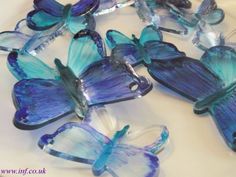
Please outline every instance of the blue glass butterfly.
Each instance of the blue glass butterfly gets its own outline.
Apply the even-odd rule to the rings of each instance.
[[[236,151],[236,119],[235,115],[236,95],[235,97],[236,89],[236,53],[234,49],[227,46],[217,46],[209,49],[202,56],[200,61],[186,57],[182,57],[166,60],[156,60],[148,69],[149,73],[159,82],[170,89],[189,99],[190,100],[195,102],[194,113],[201,114],[208,112],[211,114],[219,130],[229,147],[235,151]]]
[[[52,40],[54,40],[57,36],[62,35],[63,31],[61,25],[56,25],[50,29],[48,30],[38,32],[31,30],[30,29],[26,27],[26,22],[24,18],[23,20],[19,21],[14,30],[15,31],[5,31],[0,33],[0,49],[2,54],[15,51],[19,52],[22,54],[28,53],[32,55],[36,55],[39,51],[43,50]]]
[[[112,50],[112,57],[117,60],[121,59],[126,61],[133,66],[139,65],[140,64],[144,64],[148,68],[157,60],[162,60],[181,57],[186,55],[184,53],[179,51],[173,44],[162,41],[162,33],[154,26],[151,25],[146,27],[142,30],[139,40],[134,34],[131,39],[120,32],[115,30],[108,30],[106,36],[106,40],[108,45]]]
[[[98,33],[88,30],[83,30],[74,36],[70,46],[68,61],[68,66],[63,66],[57,58],[55,62],[57,69],[51,68],[38,59],[28,54],[22,55],[17,52],[10,53],[8,57],[8,66],[10,70],[19,81],[14,87],[13,92],[13,96],[17,111],[14,119],[14,123],[18,128],[25,129],[33,129],[38,128],[71,113],[76,113],[78,117],[84,118],[89,115],[90,107],[97,105],[104,104],[136,98],[148,93],[151,89],[152,85],[146,78],[139,76],[133,71],[132,67],[123,62],[113,60],[106,55],[102,40]]]
[[[146,148],[142,147],[138,147],[130,144],[130,142],[125,140],[128,132],[129,126],[124,126],[124,128],[116,132],[111,139],[106,136],[93,128],[89,124],[83,123],[68,123],[59,128],[55,133],[48,135],[42,136],[38,143],[39,147],[48,153],[54,156],[62,158],[68,160],[82,163],[87,164],[92,166],[92,171],[95,176],[100,176],[107,172],[114,177],[121,177],[125,176],[134,177],[155,177],[159,170],[159,161],[157,156]]]
[[[190,12],[185,10],[181,8],[176,7],[175,5],[167,2],[162,5],[162,8],[157,8],[157,13],[159,17],[159,19],[158,23],[159,27],[164,28],[164,31],[170,32],[178,34],[188,34],[189,30],[189,28],[194,28],[198,25],[200,21],[203,21],[211,25],[215,25],[220,23],[224,18],[224,12],[222,9],[218,8],[216,3],[215,0],[203,0],[196,12]],[[153,4],[148,1],[147,2],[148,7],[153,11],[156,10],[155,5],[153,8]],[[156,24],[153,22],[151,22],[151,24]],[[167,30],[165,29],[169,29],[169,31]]]
[[[67,29],[74,34],[81,30],[86,28],[91,29],[95,29],[95,21],[92,15],[91,14],[96,11],[99,5],[99,0],[81,0],[76,3],[73,5],[69,4],[64,6],[55,0],[34,0],[34,8],[36,9],[28,13],[27,18],[27,23],[28,27],[34,30],[39,31],[47,30],[51,28],[56,25],[62,26],[60,30],[65,30],[65,28]]]

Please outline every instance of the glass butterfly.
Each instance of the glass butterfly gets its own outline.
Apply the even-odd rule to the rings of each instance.
[[[220,132],[228,145],[232,150],[236,151],[236,119],[235,115],[236,95],[235,97],[236,89],[236,69],[235,71],[236,63],[236,52],[234,49],[227,46],[218,46],[208,49],[202,56],[200,61],[186,57],[182,57],[171,59],[161,60],[157,60],[148,68],[148,72],[152,75],[154,79],[168,88],[176,92],[190,100],[195,102],[194,111],[197,114],[201,114],[209,112],[212,116]]]
[[[14,30],[15,31],[5,31],[0,33],[0,48],[1,54],[7,54],[5,53],[16,51],[22,54],[29,53],[27,54],[35,55],[40,51],[44,49],[49,43],[57,37],[57,36],[62,35],[63,31],[61,25],[56,25],[50,29],[48,30],[38,32],[36,31],[31,30],[28,28],[26,28],[25,19],[19,21]]]
[[[45,135],[41,137],[38,143],[39,147],[48,153],[54,156],[62,158],[68,160],[82,163],[87,164],[92,166],[92,171],[95,176],[100,176],[107,172],[112,176],[115,177],[127,176],[132,177],[144,177],[148,176],[151,177],[156,176],[159,170],[159,161],[157,156],[146,148],[141,146],[135,146],[125,139],[127,135],[128,131],[130,127],[129,125],[124,126],[121,130],[115,132],[111,139],[105,135],[93,128],[87,123],[67,123],[61,127],[54,133]],[[155,144],[155,142],[151,145]]]
[[[133,34],[131,39],[120,32],[115,30],[108,30],[106,34],[106,40],[108,45],[112,50],[112,58],[119,60],[121,59],[126,61],[132,65],[132,67],[140,64],[144,64],[148,68],[157,60],[161,60],[181,57],[186,55],[184,53],[179,51],[173,44],[162,41],[162,33],[158,29],[151,25],[146,27],[142,31],[139,39]]]
[[[51,28],[56,25],[62,26],[60,30],[64,30],[67,29],[74,34],[81,30],[86,28],[91,29],[95,29],[95,21],[92,15],[92,13],[96,11],[99,5],[99,0],[81,0],[76,3],[73,5],[69,4],[65,6],[54,0],[34,0],[34,8],[36,9],[28,13],[27,18],[27,23],[28,27],[36,31],[40,31],[47,30]]]
[[[98,33],[88,30],[83,30],[74,36],[70,46],[67,66],[63,66],[59,59],[55,60],[56,69],[51,68],[35,57],[28,55],[22,55],[16,52],[10,53],[8,57],[8,66],[10,70],[19,81],[14,87],[13,92],[13,96],[17,111],[14,120],[14,124],[21,129],[33,129],[41,127],[60,118],[64,117],[69,114],[75,113],[79,117],[83,118],[89,115],[90,107],[97,105],[111,103],[136,98],[146,94],[151,90],[152,84],[146,78],[137,75],[129,65],[123,62],[113,60],[106,55],[102,40]]]

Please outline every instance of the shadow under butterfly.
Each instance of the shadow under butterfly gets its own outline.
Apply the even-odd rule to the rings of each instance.
[[[59,128],[55,133],[42,136],[38,143],[39,147],[48,153],[54,156],[68,160],[77,162],[87,164],[92,166],[92,171],[95,176],[99,176],[107,172],[114,177],[128,176],[143,177],[149,176],[151,177],[155,176],[159,171],[159,161],[156,154],[162,150],[166,144],[169,136],[168,130],[163,126],[154,125],[140,130],[133,131],[129,131],[130,127],[129,125],[124,126],[121,130],[119,130],[116,119],[112,119],[103,108],[97,111],[98,117],[91,116],[89,120],[82,123],[68,123]],[[154,134],[155,136],[151,138],[150,134]]]
[[[151,90],[152,84],[145,78],[136,74],[130,65],[120,61],[116,61],[107,56],[105,50],[102,40],[98,33],[88,30],[83,30],[75,35],[70,45],[68,60],[68,66],[63,66],[58,58],[55,62],[57,69],[51,68],[35,57],[28,55],[15,52],[10,53],[8,57],[8,67],[15,77],[20,80],[14,87],[13,92],[13,97],[17,111],[14,120],[14,124],[21,129],[36,129],[65,116],[71,113],[75,113],[79,118],[84,118],[90,114],[90,107],[141,97]]]

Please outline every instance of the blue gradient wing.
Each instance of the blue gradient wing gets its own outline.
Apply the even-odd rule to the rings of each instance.
[[[91,164],[97,159],[106,143],[110,142],[110,139],[98,132],[87,124],[77,123],[67,123],[61,127],[54,133],[49,135],[45,135],[41,137],[38,143],[39,147],[48,153],[54,156],[73,161],[89,164]]]
[[[14,51],[18,51],[22,49],[27,42],[31,37],[31,36],[24,34],[20,32],[14,31],[5,31],[0,33],[0,50],[2,51],[1,53],[9,52]]]
[[[135,66],[143,62],[143,56],[137,46],[133,44],[120,44],[118,45],[112,49],[111,56],[114,60],[122,60],[126,62],[127,62],[133,66]]]
[[[98,33],[94,31],[88,30],[83,30],[81,31],[75,35],[70,45],[69,52],[68,61],[68,65],[73,72],[77,77],[85,70],[86,70],[89,65],[93,63],[102,59],[106,54],[106,53],[102,39]]]
[[[170,43],[158,41],[150,41],[145,43],[144,48],[148,55],[152,60],[165,60],[177,58],[185,56],[185,53],[178,50],[176,46]]]
[[[134,46],[134,42],[129,38],[120,32],[115,30],[108,30],[106,34],[106,40],[108,47],[112,49],[118,45],[119,44],[133,44]]]
[[[113,148],[112,153],[107,162],[107,170],[111,175],[116,176],[123,177],[121,176],[138,177],[152,177],[156,176],[159,170],[159,161],[157,157],[153,154],[141,148],[137,148],[131,145],[119,144]]]
[[[105,58],[104,60],[96,62],[89,67],[80,77],[83,82],[83,89],[89,104],[90,105],[104,104],[109,103],[132,99],[142,96],[149,92],[153,85],[145,78],[137,75],[134,71],[131,66],[124,63],[120,61],[116,61],[108,58]]]
[[[62,81],[56,80],[34,79],[30,79],[28,80],[22,80],[15,84],[13,91],[13,97],[15,105],[17,109],[15,114],[14,121],[15,126],[21,129],[29,129],[27,130],[39,128],[47,124],[65,116],[73,112],[74,110],[74,104],[70,97],[64,88]]]
[[[151,41],[161,41],[163,40],[163,36],[160,30],[158,30],[155,26],[151,25],[150,25],[146,27],[142,30],[140,38],[140,42],[143,46],[146,42]]]
[[[217,46],[209,49],[205,52],[201,58],[201,60],[206,67],[214,73],[220,78],[221,78],[225,85],[228,85],[236,81],[236,53],[234,49],[226,46]]]
[[[59,23],[62,19],[62,17],[56,17],[40,9],[38,10],[34,10],[28,13],[27,16],[27,26],[32,29],[37,31],[41,31],[49,29]]]
[[[46,12],[52,15],[57,17],[61,17],[63,16],[63,12],[64,6],[55,0],[34,0],[34,5],[35,9],[41,9]]]
[[[211,72],[198,60],[193,59],[185,57],[169,60],[157,60],[153,61],[151,65],[148,66],[148,71],[153,78],[165,86],[185,97],[193,101],[196,101],[204,98],[222,89],[224,85],[222,81],[215,75]]]
[[[71,11],[72,16],[81,16],[87,14],[91,14],[97,10],[99,6],[100,0],[81,0],[79,1],[72,6]]]
[[[235,111],[236,103],[236,90],[234,89],[233,91],[228,94],[224,97],[213,103],[209,109],[211,114],[212,115],[217,126],[220,132],[224,138],[225,142],[227,143],[229,147],[235,151],[236,151],[236,109]]]
[[[56,71],[48,66],[40,60],[37,58],[29,54],[21,54],[17,52],[11,52],[8,56],[8,67],[12,74],[19,80],[24,79],[37,78],[50,79],[54,79],[59,78],[59,76]]]
[[[80,16],[72,17],[69,19],[68,26],[70,30],[73,34],[75,34],[80,31],[86,29],[94,30],[96,25],[95,19],[94,19],[93,15],[92,15],[88,14],[90,15]]]

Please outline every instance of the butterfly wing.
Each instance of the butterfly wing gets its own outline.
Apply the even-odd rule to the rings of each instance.
[[[11,52],[8,56],[8,67],[11,72],[18,80],[25,79],[36,78],[51,79],[55,79],[59,77],[59,76],[56,71],[48,66],[40,60],[37,58],[29,54],[23,53],[25,54],[21,54],[18,52]]]
[[[34,129],[39,128],[47,124],[65,116],[73,112],[75,107],[73,102],[68,94],[64,88],[62,81],[56,80],[34,79],[30,79],[28,80],[22,80],[15,84],[13,91],[13,96],[14,102],[18,112],[15,113],[14,122],[15,126],[21,129]]]
[[[94,31],[88,30],[83,30],[81,31],[75,35],[70,45],[69,52],[68,61],[68,65],[77,77],[85,70],[86,70],[88,66],[94,62],[101,60],[106,54],[106,53],[102,39],[98,33]]]
[[[40,9],[36,10],[34,10],[28,13],[27,16],[27,26],[32,29],[37,31],[41,31],[49,29],[59,23],[62,19],[62,17],[58,17],[51,15],[51,14],[44,11]]]
[[[160,30],[158,30],[155,26],[151,25],[150,25],[146,27],[142,30],[140,38],[140,42],[143,46],[146,42],[151,41],[161,41],[163,40],[163,36]]]
[[[73,34],[75,34],[80,31],[84,29],[89,29],[94,30],[96,25],[95,19],[94,19],[93,15],[89,14],[88,15],[82,16],[78,16],[72,17],[69,19],[68,26],[70,30]]]
[[[133,99],[144,95],[149,92],[152,87],[152,85],[146,78],[138,76],[134,71],[131,66],[124,63],[120,61],[113,60],[108,58],[105,59],[94,63],[94,64],[90,65],[88,69],[79,77],[83,82],[83,86],[84,92],[88,101],[90,105],[105,104],[124,100]]]
[[[206,97],[220,90],[224,85],[222,81],[215,75],[211,72],[198,60],[193,59],[186,57],[183,57],[170,60],[156,60],[151,63],[148,68],[148,72],[152,75],[152,77],[156,80],[165,86],[185,97],[193,101],[197,101],[198,100]]]
[[[98,157],[102,150],[104,144],[110,142],[110,139],[98,132],[87,124],[71,123],[67,123],[61,127],[54,133],[50,135],[45,135],[41,137],[38,143],[39,147],[49,154],[68,160],[84,163],[88,164],[92,164]]]
[[[150,41],[145,43],[144,48],[148,55],[152,60],[165,60],[177,58],[185,56],[185,53],[178,50],[176,46],[170,43],[158,41]]]
[[[61,17],[63,16],[63,12],[64,6],[55,0],[34,0],[34,5],[35,9],[41,9],[46,12],[56,17]]]
[[[4,53],[6,52],[17,51],[21,50],[24,46],[31,37],[32,36],[27,35],[17,31],[5,31],[0,33],[0,50]]]
[[[134,147],[134,146],[122,144],[118,144],[113,148],[112,153],[109,158],[106,164],[106,170],[113,176],[119,176],[140,177],[152,177],[156,175],[158,173],[159,169],[159,161],[157,157],[153,154],[143,149]],[[92,168],[95,175],[97,173],[97,169]]]
[[[231,92],[222,98],[217,100],[215,103],[213,103],[209,109],[211,114],[213,117],[218,129],[223,136],[225,140],[229,147],[235,151],[236,151],[236,119],[235,115],[236,113],[235,109],[236,103],[236,89],[234,88]]]
[[[119,44],[134,44],[134,42],[129,38],[120,32],[115,30],[108,30],[106,34],[106,40],[108,46],[110,46],[108,47],[112,49]]]
[[[127,62],[133,66],[135,66],[141,64],[143,61],[143,56],[137,46],[133,44],[119,44],[114,48],[112,49],[111,56],[114,60],[122,60],[126,62]]]
[[[234,49],[226,46],[217,46],[209,49],[205,52],[201,58],[201,60],[206,67],[208,68],[220,78],[221,78],[225,85],[228,85],[236,81],[236,68],[235,70],[236,62],[236,53]]]
[[[72,16],[81,16],[87,14],[91,14],[96,11],[99,6],[100,1],[98,0],[81,0],[79,1],[72,6],[71,11]]]

